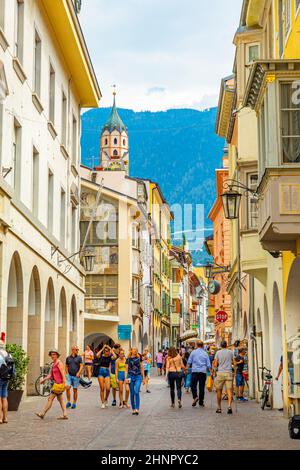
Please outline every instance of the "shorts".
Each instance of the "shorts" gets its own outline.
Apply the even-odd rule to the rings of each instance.
[[[110,370],[108,368],[100,367],[98,375],[98,378],[101,377],[105,379],[105,378],[110,377]]]
[[[75,389],[78,389],[79,385],[80,378],[75,377],[77,376],[72,376],[68,374],[66,375],[67,385],[67,386],[72,387]]]
[[[157,363],[157,367],[158,369],[162,369],[162,363]]]
[[[114,389],[118,388],[117,387],[116,375],[114,374],[110,374],[110,383],[112,388]]]
[[[144,369],[144,374],[145,378],[150,378],[150,371],[148,369]]]
[[[8,383],[10,383],[6,380],[0,379],[0,398],[7,398],[8,396]]]
[[[214,382],[215,388],[218,390],[222,390],[225,384],[227,390],[232,388],[233,382],[232,372],[219,372],[218,371],[217,376]]]
[[[245,380],[242,374],[236,374],[236,385],[237,387],[241,387],[244,386],[245,382]]]
[[[118,381],[124,382],[125,380],[125,372],[123,371],[119,371],[118,374]]]

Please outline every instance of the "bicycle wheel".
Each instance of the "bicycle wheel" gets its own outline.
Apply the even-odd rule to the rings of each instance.
[[[49,396],[51,392],[52,382],[49,380],[48,380],[42,384],[41,385],[40,380],[47,376],[42,374],[37,379],[35,383],[35,387],[36,393],[40,396],[45,397]]]
[[[264,410],[268,402],[269,394],[268,389],[265,387],[264,387],[261,398],[261,409]]]

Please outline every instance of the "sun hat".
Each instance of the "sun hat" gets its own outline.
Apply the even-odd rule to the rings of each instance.
[[[61,355],[57,349],[52,349],[50,350],[48,355],[51,356],[52,353],[56,353],[58,356],[59,358],[60,356]]]

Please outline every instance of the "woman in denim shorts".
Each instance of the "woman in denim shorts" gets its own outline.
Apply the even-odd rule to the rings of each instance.
[[[113,350],[107,345],[106,345],[96,354],[99,359],[99,370],[98,379],[100,390],[100,398],[102,403],[101,408],[105,409],[108,405],[108,400],[110,392],[110,374],[111,360],[117,358],[117,357]]]

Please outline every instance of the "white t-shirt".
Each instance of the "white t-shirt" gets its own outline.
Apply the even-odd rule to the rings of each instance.
[[[6,363],[6,358],[8,355],[8,354],[5,349],[0,349],[0,367],[1,365]]]

